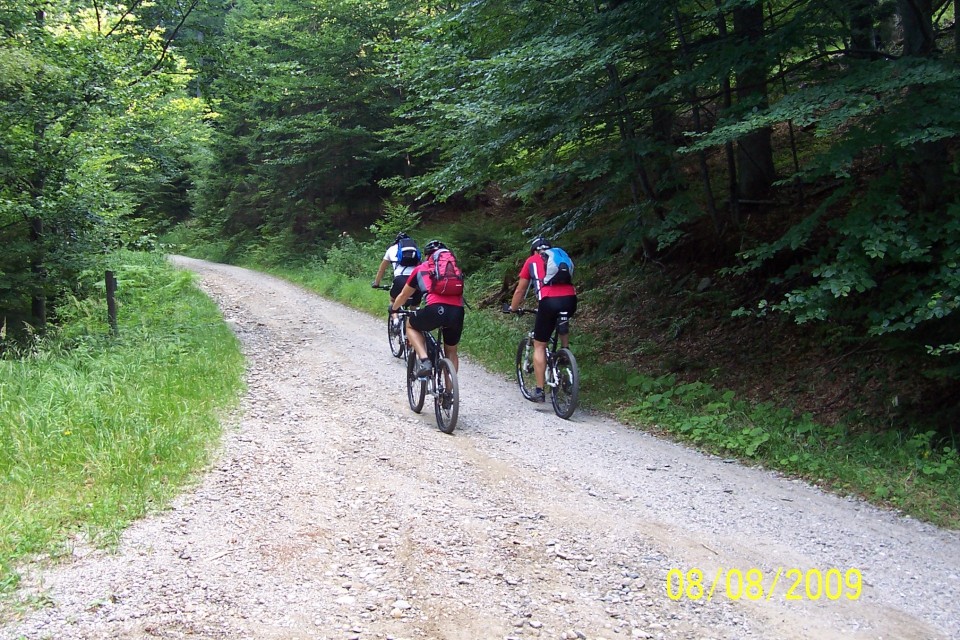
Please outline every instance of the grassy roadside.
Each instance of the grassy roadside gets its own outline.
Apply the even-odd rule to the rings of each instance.
[[[160,255],[123,252],[110,257],[106,267],[115,271],[118,281],[119,337],[111,338],[106,323],[106,304],[102,299],[71,303],[57,309],[65,322],[57,334],[0,359],[0,590],[10,590],[19,582],[15,563],[33,554],[67,554],[77,537],[98,544],[110,544],[130,521],[166,504],[205,465],[221,434],[220,419],[224,411],[235,403],[242,388],[243,361],[238,342],[222,320],[216,305],[194,286],[191,274],[174,270]]]
[[[947,528],[960,528],[960,454],[953,448],[935,444],[934,433],[861,433],[840,425],[827,426],[815,423],[811,417],[768,404],[747,403],[732,392],[703,383],[681,383],[669,376],[649,376],[603,357],[607,349],[602,337],[577,331],[572,344],[582,371],[581,406],[608,413],[635,427],[696,446],[702,451],[758,465],[803,479],[841,495],[855,495],[874,503]],[[344,252],[332,251],[326,261],[298,267],[258,266],[263,269],[374,315],[384,315],[387,293],[370,289],[368,279],[345,274],[374,274],[379,260],[378,248],[357,243]],[[471,358],[503,376],[512,376],[516,344],[527,327],[526,322],[488,309],[468,311],[461,350]],[[491,283],[471,281],[468,275],[468,292],[487,291]],[[342,255],[367,256],[357,263],[342,264]]]

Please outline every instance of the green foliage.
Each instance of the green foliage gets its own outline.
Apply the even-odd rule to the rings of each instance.
[[[216,306],[193,286],[191,275],[173,270],[159,255],[123,252],[111,255],[104,261],[118,276],[119,339],[111,338],[106,323],[106,306],[103,297],[71,300],[61,306],[62,328],[25,349],[8,349],[0,361],[0,495],[0,585],[15,586],[17,579],[12,567],[16,560],[35,553],[52,551],[82,532],[97,544],[110,544],[127,523],[152,509],[162,508],[206,461],[219,436],[221,411],[234,403],[242,384],[242,359],[237,341],[222,320]],[[91,280],[103,277],[99,270],[80,277]]]
[[[209,73],[213,80],[206,90],[216,109],[216,131],[209,161],[194,196],[199,218],[229,238],[265,229],[275,237],[289,234],[294,246],[327,246],[334,241],[342,227],[356,229],[371,221],[385,193],[376,186],[379,179],[400,171],[400,162],[389,156],[378,131],[388,124],[388,114],[397,101],[390,80],[381,73],[386,64],[381,44],[395,38],[404,25],[390,3],[350,0],[331,2],[292,2],[288,0],[242,0],[229,6],[221,30],[212,37],[217,52]]]
[[[349,278],[367,277],[372,278],[377,271],[383,254],[383,246],[370,243],[359,243],[350,236],[344,236],[332,247],[327,251],[323,263],[323,267],[335,274]]]
[[[24,315],[32,300],[56,302],[70,295],[81,294],[73,282],[103,252],[123,243],[140,244],[178,208],[176,216],[183,217],[191,154],[200,154],[204,133],[199,102],[182,95],[184,67],[168,47],[169,38],[161,24],[183,10],[170,2],[150,3],[150,7],[100,7],[99,13],[71,2],[23,2],[4,7],[0,68],[0,238],[6,249],[0,261],[0,313]]]
[[[368,228],[378,243],[387,246],[393,243],[399,233],[405,232],[413,236],[420,221],[421,214],[408,206],[396,200],[387,200],[384,204],[382,216]],[[420,240],[421,245],[427,240]]]
[[[858,195],[849,194],[851,206],[845,216],[828,220],[824,215],[834,200],[827,200],[819,210],[777,241],[742,253],[750,261],[736,271],[742,272],[757,268],[778,254],[809,245],[815,232],[822,229],[825,219],[831,232],[818,249],[797,262],[785,272],[786,281],[812,283],[786,290],[780,302],[761,300],[756,311],[761,314],[770,310],[788,313],[799,322],[833,319],[864,324],[866,331],[873,335],[914,331],[929,323],[944,320],[957,309],[960,290],[960,271],[956,257],[960,248],[960,204],[952,203],[943,211],[908,211],[897,193],[897,181],[876,179]]]
[[[522,255],[526,258],[528,247],[528,240],[518,235],[516,231],[505,227],[501,220],[491,217],[485,217],[479,214],[474,214],[457,222],[447,225],[443,229],[441,239],[455,252],[458,261],[465,274],[471,275],[469,296],[474,299],[480,291],[500,286],[505,275],[513,276],[520,266],[520,261],[515,266],[509,265],[505,270],[500,266],[511,257]]]

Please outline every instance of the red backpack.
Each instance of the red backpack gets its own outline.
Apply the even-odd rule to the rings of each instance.
[[[456,262],[454,254],[446,249],[439,249],[430,258],[432,265],[432,276],[430,280],[429,293],[447,296],[457,296],[463,294],[464,282],[463,274]]]

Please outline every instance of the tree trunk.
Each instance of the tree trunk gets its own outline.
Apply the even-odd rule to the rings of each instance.
[[[875,12],[877,8],[877,0],[854,0],[850,6],[850,41],[849,56],[868,59],[875,59],[879,57],[877,46],[877,33]]]
[[[738,184],[740,196],[745,199],[758,199],[767,195],[775,177],[775,170],[773,161],[772,132],[769,127],[763,127],[740,138],[737,146]],[[765,109],[768,104],[767,88],[768,70],[762,59],[762,52],[736,74],[736,94],[739,102],[753,104],[756,109]],[[755,48],[760,47],[764,29],[763,5],[759,1],[733,10],[734,36],[749,42]]]
[[[736,154],[734,146],[731,142],[727,142],[724,146],[728,177],[729,207],[729,217],[735,228],[740,226],[740,214],[738,178],[736,163]],[[729,113],[732,107],[732,89],[729,75],[724,75],[721,79],[722,109],[723,113]],[[720,40],[725,41],[729,35],[726,22],[726,17],[722,10],[721,0],[715,0],[717,11],[717,27]]]
[[[932,0],[897,0],[897,6],[903,33],[903,55],[927,57],[933,53],[936,44],[933,26],[933,11]]]
[[[942,199],[944,179],[949,155],[943,142],[917,143],[904,164],[903,189],[909,191],[908,198],[913,198],[921,209],[929,210],[937,207]],[[903,56],[930,57],[935,53],[936,43],[933,25],[933,0],[898,0],[897,5],[903,33]],[[919,86],[912,89],[919,94],[926,90]]]
[[[957,22],[960,17],[960,0],[954,0],[953,6],[954,14],[954,23],[953,27],[954,41],[954,58],[960,58],[960,27],[958,27]]]
[[[30,268],[32,276],[31,315],[37,329],[43,332],[46,327],[47,315],[46,292],[46,269],[44,265],[44,230],[43,219],[38,216],[28,218],[30,242],[34,248],[30,261]],[[32,187],[34,203],[40,202],[46,180],[42,173],[34,178]],[[35,142],[34,149],[38,156],[41,156],[40,143],[45,133],[44,128],[39,122],[34,125]],[[45,21],[45,13],[44,9],[38,9],[34,15],[38,25],[42,27]]]
[[[42,257],[43,235],[43,220],[37,217],[29,219],[30,229],[30,239],[37,251],[31,259],[31,272],[33,276],[34,291],[31,302],[31,315],[37,329],[41,331],[45,330],[47,313],[46,306],[46,298],[44,290],[46,275]]]
[[[723,229],[716,206],[711,184],[709,167],[706,152],[702,150],[698,152],[698,163],[705,192],[707,207],[713,223],[715,232],[720,235]],[[688,72],[691,67],[689,47],[679,11],[676,7],[672,11],[685,68]],[[701,116],[701,107],[696,88],[692,87],[688,93],[696,132],[700,134],[703,130]]]

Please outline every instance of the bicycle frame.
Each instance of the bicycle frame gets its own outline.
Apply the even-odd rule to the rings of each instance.
[[[577,408],[579,397],[579,372],[573,352],[562,346],[558,349],[560,319],[558,318],[546,346],[546,364],[544,374],[545,389],[549,394],[555,413],[563,419],[569,418]],[[518,345],[516,360],[516,373],[518,385],[523,396],[529,400],[533,398],[533,393],[535,384],[533,363],[534,333],[532,327]],[[521,316],[525,314],[535,314],[537,310],[519,309],[515,312]]]
[[[409,344],[406,333],[406,323],[403,317],[398,314],[393,314],[388,316],[387,325],[388,340],[393,356],[399,359],[404,359],[409,349]],[[375,288],[389,291],[392,286],[380,285]]]
[[[414,349],[408,347],[407,364],[407,387],[409,404],[416,413],[420,413],[427,393],[433,397],[436,420],[440,430],[448,434],[453,432],[457,422],[459,407],[459,392],[457,374],[452,362],[445,355],[442,340],[442,329],[422,332],[428,356],[432,366],[430,378],[421,378],[416,375],[418,357]],[[413,311],[404,309],[396,313],[406,320],[406,316],[412,315]]]

